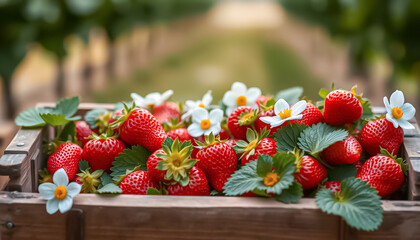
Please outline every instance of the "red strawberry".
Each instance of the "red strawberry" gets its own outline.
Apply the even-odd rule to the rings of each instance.
[[[219,139],[222,140],[226,140],[230,139],[230,135],[228,131],[223,128],[221,128],[221,130],[217,136],[219,136]]]
[[[384,119],[379,119],[366,123],[363,127],[360,134],[359,140],[364,149],[372,156],[373,156],[380,152],[380,147],[384,148],[389,152],[393,154],[397,154],[399,148],[403,141],[404,135],[403,129],[401,127],[395,128],[392,123],[387,120],[383,118]]]
[[[91,139],[85,146],[83,150],[83,159],[86,160],[93,171],[100,170],[100,169],[109,172],[111,167],[112,167],[112,163],[117,156],[126,148],[124,143],[120,140],[113,137],[109,137],[105,134],[99,135],[93,134]]]
[[[153,107],[153,114],[156,118],[160,124],[162,124],[167,121],[170,122],[170,119],[181,118],[181,115],[178,104],[177,104],[173,102],[164,102],[163,104],[156,106]]]
[[[65,170],[69,179],[73,179],[78,171],[79,167],[79,161],[81,160],[83,151],[81,147],[74,143],[62,143],[56,150],[49,158],[47,164],[48,169],[51,174],[54,174],[58,170],[62,168]]]
[[[192,152],[193,147],[191,143],[185,142],[180,142],[179,139],[173,140],[168,137],[162,145],[162,148],[157,150],[149,156],[147,163],[147,168],[149,173],[151,177],[159,181],[168,182],[178,182],[185,186],[188,182],[189,177],[188,174],[189,170],[196,164],[197,160],[190,157]]]
[[[236,142],[240,140],[241,139],[230,139],[228,140],[224,143],[232,147],[232,149],[235,145],[236,147]],[[239,153],[235,151],[236,153],[237,158],[240,158],[242,155],[242,153]]]
[[[123,111],[123,116],[119,118],[116,122],[112,123],[112,127],[117,127],[119,131],[121,139],[125,142],[131,145],[139,145],[143,146],[152,151],[159,149],[167,136],[165,132],[160,124],[152,114],[146,110],[138,108],[135,108],[134,105],[130,108],[126,107]]]
[[[262,95],[258,97],[255,102],[260,110],[260,105],[263,104],[261,105],[266,105],[268,100],[271,98],[263,95]]]
[[[259,132],[260,132],[265,128],[270,130],[269,136],[277,132],[278,129],[287,124],[288,124],[287,122],[282,125],[277,127],[271,128],[270,124],[266,123],[261,120],[262,117],[271,117],[275,116],[275,113],[273,108],[272,108],[265,110],[261,111],[255,123],[255,129]]]
[[[357,173],[359,173],[363,165],[360,161],[358,161],[354,164],[356,169],[357,169]]]
[[[326,188],[332,191],[333,193],[340,192],[341,188],[341,183],[338,181],[329,181],[324,184]]]
[[[296,180],[302,185],[303,189],[311,189],[315,187],[323,181],[327,176],[327,172],[326,170],[318,161],[311,157],[307,155],[303,156],[297,160],[297,170],[294,174]]]
[[[360,118],[363,112],[362,106],[360,102],[356,96],[352,94],[352,92],[344,90],[336,90],[331,92],[327,95],[325,99],[324,110],[324,119],[327,124],[334,125],[340,125],[354,122]]]
[[[401,187],[404,181],[404,174],[401,167],[396,160],[386,155],[379,154],[367,160],[363,165],[360,171],[356,176],[356,178],[360,178],[361,180],[365,181],[377,190],[379,196],[385,196],[391,194]]]
[[[76,175],[72,180],[71,182],[73,182],[77,183],[81,185],[83,184],[82,179],[80,176]]]
[[[237,159],[236,154],[232,147],[224,143],[219,142],[215,141],[214,137],[211,133],[210,136],[206,136],[206,140],[202,147],[203,147],[197,154],[197,160],[198,158],[197,166],[205,173],[210,184],[215,190],[219,191],[223,191],[223,187],[229,177],[234,173],[237,168]]]
[[[91,134],[92,136],[92,131],[89,126],[85,121],[77,121],[75,122],[76,128],[76,134],[77,140],[81,143],[82,147],[90,140],[85,138],[89,137]]]
[[[358,141],[353,136],[349,135],[343,140],[335,143],[330,146],[324,150],[323,150],[321,154],[321,158],[330,164],[334,165],[351,164],[355,163],[359,160],[361,155],[363,151],[362,147]]]
[[[123,109],[118,109],[120,110],[115,111],[113,115],[109,120],[109,125],[114,122],[117,121],[118,118],[122,116],[123,116]]]
[[[122,190],[123,195],[124,194],[129,194],[146,195],[148,189],[151,188],[156,188],[158,191],[160,188],[159,183],[155,180],[150,177],[148,172],[141,170],[139,170],[131,173],[124,177],[122,181],[119,185],[119,186]]]
[[[308,126],[312,126],[313,125],[324,121],[323,116],[321,112],[315,105],[310,102],[307,102],[307,106],[305,110],[301,113],[303,115],[301,119],[293,120],[290,122],[293,123],[304,124]]]
[[[244,197],[258,197],[258,195],[257,195],[251,191],[249,192],[247,192],[239,196]]]
[[[244,167],[248,162],[249,162],[257,159],[259,155],[268,155],[272,157],[277,152],[276,141],[271,138],[267,138],[269,132],[266,130],[261,131],[263,132],[257,133],[249,128],[247,135],[247,141],[237,141],[235,151],[243,154],[241,157],[241,162]]]
[[[248,128],[252,128],[256,119],[257,119],[258,115],[256,114],[256,110],[251,107],[247,106],[243,106],[235,109],[229,116],[227,120],[227,124],[230,132],[234,138],[245,139],[246,137],[246,133]]]
[[[169,196],[170,195],[189,195],[206,196],[210,195],[210,192],[208,182],[206,177],[203,171],[196,167],[194,167],[190,170],[189,175],[189,181],[187,185],[186,186],[182,186],[182,185],[178,183],[174,185],[169,185],[167,188]]]
[[[194,146],[197,146],[193,137],[189,135],[187,128],[176,128],[178,129],[174,129],[167,132],[168,137],[172,138],[174,141],[178,136],[179,141],[191,141],[193,147],[193,151],[191,155],[192,158],[195,158],[197,153],[198,153],[199,149],[195,147]]]

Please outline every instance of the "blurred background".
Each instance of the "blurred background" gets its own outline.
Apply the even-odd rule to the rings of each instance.
[[[113,103],[129,99],[129,94],[134,91],[143,96],[152,91],[162,92],[168,89],[175,90],[173,100],[199,99],[209,89],[213,90],[214,99],[219,100],[234,81],[241,81],[250,86],[260,87],[265,94],[274,94],[283,89],[294,86],[302,86],[308,99],[319,100],[318,92],[321,87],[330,88],[332,82],[339,88],[349,89],[354,85],[376,105],[383,106],[382,98],[397,89],[404,91],[407,100],[420,107],[420,1],[408,0],[180,0],[0,0],[0,72],[1,84],[0,139],[2,148],[15,131],[13,119],[21,111],[33,106],[38,102],[54,101],[61,97],[79,95],[83,102]]]

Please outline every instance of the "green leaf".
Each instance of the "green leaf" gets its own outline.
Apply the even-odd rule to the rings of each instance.
[[[84,117],[85,120],[91,128],[95,128],[96,126],[96,121],[100,114],[103,114],[108,111],[105,109],[95,109],[88,111]]]
[[[352,177],[354,178],[357,174],[357,170],[354,164],[345,164],[336,167],[327,169],[328,173],[328,181],[338,181],[340,182],[347,178]]]
[[[40,114],[40,116],[44,121],[46,123],[52,126],[59,126],[67,124],[69,121],[70,120],[66,119],[66,116],[62,114],[55,114],[48,113],[44,114]]]
[[[276,100],[280,99],[284,99],[289,105],[291,105],[299,101],[299,99],[301,96],[303,92],[303,88],[301,87],[293,87],[281,91],[277,93],[276,98]]]
[[[298,202],[303,196],[303,189],[300,183],[293,181],[292,185],[287,189],[283,190],[281,194],[280,195],[276,195],[275,198],[278,201],[285,203],[298,203]]]
[[[111,168],[112,173],[110,174],[112,177],[121,176],[126,174],[126,170],[131,170],[138,166],[140,166],[140,170],[148,171],[147,170],[147,168],[146,163],[151,153],[150,151],[143,147],[139,145],[138,145],[126,149],[116,157],[112,164],[114,165]]]
[[[332,214],[340,216],[347,222],[347,224],[355,228],[367,231],[371,231],[377,229],[383,221],[383,210],[381,206],[382,202],[381,202],[376,190],[359,179],[351,178],[347,178],[341,182],[341,191],[336,194],[332,193],[329,189],[323,188],[319,190],[316,196],[316,202],[318,207],[323,211],[329,214]]]
[[[69,122],[64,126],[64,127],[59,137],[59,140],[65,142],[70,140],[72,143],[76,142],[76,129],[75,122],[73,121]]]
[[[20,113],[16,119],[15,118],[15,122],[17,126],[30,127],[40,127],[46,125],[45,121],[41,118],[40,114],[45,114],[50,112],[52,111],[43,108],[35,107],[34,107]]]
[[[122,191],[118,186],[113,183],[110,183],[106,185],[99,189],[98,188],[98,193],[101,194],[118,194],[122,193]]]
[[[150,186],[147,190],[146,195],[162,195],[162,192],[159,190],[155,188],[151,187]]]
[[[319,123],[305,129],[301,134],[298,140],[298,144],[299,148],[313,155],[317,154],[334,143],[340,141],[344,139],[348,136],[348,132],[343,129],[337,129],[328,125],[325,123]]]
[[[79,169],[80,171],[84,171],[88,168],[90,168],[89,164],[88,162],[84,160],[80,160],[79,163]]]
[[[110,175],[107,173],[105,172],[101,175],[100,180],[101,178],[101,183],[104,187],[105,186],[110,183],[112,183],[112,179]]]
[[[74,97],[66,99],[61,99],[57,101],[56,106],[53,111],[55,113],[59,114],[63,114],[66,118],[70,118],[77,112],[79,104],[79,97],[75,96],[77,97]]]
[[[276,141],[277,150],[280,152],[281,151],[293,151],[296,146],[297,148],[298,139],[300,135],[307,127],[305,124],[301,124],[293,123],[292,125],[288,124],[287,126],[284,126],[277,130],[278,131],[274,134],[274,138]]]
[[[214,189],[210,192],[210,196],[224,196],[223,191],[218,191]]]
[[[247,192],[254,190],[259,184],[263,179],[257,175],[256,171],[257,165],[257,161],[255,160],[249,162],[239,170],[235,171],[228,180],[223,187],[225,195],[229,196],[230,195],[240,195]]]
[[[263,179],[267,174],[267,173],[271,172],[273,167],[273,162],[271,157],[267,155],[259,155],[262,157],[258,157],[257,162],[257,169],[256,169],[258,176],[262,177]]]
[[[325,98],[326,98],[329,93],[330,92],[326,89],[322,88],[321,90],[320,88],[319,95],[320,97]]]

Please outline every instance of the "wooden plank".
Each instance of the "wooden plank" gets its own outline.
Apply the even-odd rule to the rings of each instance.
[[[36,142],[40,142],[40,139],[42,130],[40,129],[20,129],[9,145],[6,149],[4,153],[6,154],[27,153],[39,148],[39,147]]]
[[[102,108],[106,109],[110,111],[114,111],[114,104],[108,104],[90,103],[80,103],[78,112],[75,114],[83,116],[89,111],[93,109]],[[39,103],[35,106],[40,107],[47,107],[51,108],[55,107],[56,104],[51,102],[45,102],[43,103]]]
[[[14,176],[17,177],[21,175],[21,166],[22,164],[28,156],[27,153],[22,153],[20,154],[7,154],[3,155],[0,159],[0,175],[10,176]]]

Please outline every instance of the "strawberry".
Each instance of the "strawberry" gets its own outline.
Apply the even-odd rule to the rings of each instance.
[[[312,126],[313,125],[324,121],[323,116],[321,112],[315,105],[310,102],[307,102],[307,106],[303,112],[301,114],[303,115],[301,119],[292,120],[291,123],[295,123],[302,124],[302,123],[308,126]]]
[[[180,142],[178,138],[174,140],[168,137],[162,145],[162,148],[157,150],[149,156],[147,163],[147,168],[149,173],[151,177],[159,181],[168,182],[178,182],[185,186],[188,184],[189,178],[188,173],[191,168],[196,164],[197,160],[190,157],[192,152],[193,147],[191,143],[186,141]]]
[[[91,173],[89,168],[88,168],[84,170],[80,170],[82,171],[76,175],[75,179],[77,178],[79,182],[78,183],[82,185],[82,192],[87,193],[96,193],[98,187],[101,182],[100,178],[104,172],[103,170],[97,170]]]
[[[359,173],[363,165],[360,161],[358,161],[354,164],[356,169],[357,169],[357,173]]]
[[[248,128],[252,128],[254,125],[254,123],[258,116],[256,110],[251,107],[247,106],[243,106],[235,109],[229,116],[227,120],[228,129],[234,138],[245,139],[246,137],[246,133]]]
[[[323,181],[327,176],[327,172],[325,168],[316,160],[313,158],[305,155],[301,157],[297,157],[297,169],[295,173],[294,174],[296,180],[302,185],[303,189],[311,189],[315,187]]]
[[[196,167],[193,167],[189,172],[190,179],[187,185],[186,186],[182,186],[182,185],[178,183],[174,185],[168,185],[167,190],[169,195],[189,195],[206,196],[210,195],[210,192],[208,182],[206,176],[203,171]]]
[[[226,140],[230,139],[230,135],[228,131],[226,129],[222,128],[221,129],[221,130],[218,135],[216,135],[217,138],[218,136],[220,140]]]
[[[263,128],[270,129],[270,131],[269,135],[272,135],[277,132],[277,130],[281,128],[284,125],[288,123],[286,121],[286,123],[282,125],[277,127],[271,128],[270,124],[266,123],[261,120],[262,117],[271,117],[275,116],[274,108],[272,106],[271,108],[261,111],[257,118],[256,122],[255,123],[255,129],[259,132],[261,132]]]
[[[259,155],[267,155],[272,156],[277,152],[276,141],[271,138],[267,138],[269,131],[263,129],[263,131],[257,134],[254,130],[248,129],[247,134],[247,141],[237,141],[234,148],[237,153],[242,153],[241,160],[242,165],[245,166],[249,162],[257,159]]]
[[[81,147],[74,143],[62,143],[49,158],[47,164],[48,169],[51,174],[54,174],[58,170],[62,168],[65,170],[69,179],[73,179],[78,171],[79,167],[79,161],[81,160],[83,151]]]
[[[360,118],[363,112],[362,105],[359,100],[352,92],[344,90],[334,90],[327,95],[325,99],[324,110],[324,119],[327,124],[332,125],[340,125],[354,122]]]
[[[199,160],[197,163],[197,167],[201,169],[205,174],[210,184],[215,190],[219,191],[223,191],[223,187],[229,177],[234,173],[237,168],[237,159],[236,154],[232,147],[226,144],[216,140],[212,133],[205,138],[205,143],[198,143],[202,148],[197,154],[197,159]]]
[[[324,184],[326,188],[332,191],[333,193],[340,192],[341,188],[341,183],[338,181],[329,181]]]
[[[82,147],[90,140],[86,138],[92,134],[92,131],[89,126],[85,121],[77,121],[75,122],[76,130],[76,135],[77,139],[81,144]]]
[[[109,122],[109,126],[110,125],[114,122],[118,120],[118,117],[119,119],[122,115],[123,117],[123,109],[118,109],[120,110],[115,111],[112,117],[110,118],[108,124]]]
[[[262,95],[258,97],[255,102],[257,105],[259,109],[260,110],[261,110],[260,107],[260,105],[266,105],[268,100],[271,98],[263,95]]]
[[[165,132],[160,124],[152,114],[145,109],[135,108],[135,104],[129,109],[125,104],[123,114],[118,120],[111,124],[112,128],[117,128],[120,134],[120,138],[125,142],[131,145],[140,145],[145,147],[151,151],[154,151],[160,148],[163,142],[167,136]]]
[[[171,118],[173,119],[177,118],[179,119],[181,118],[181,114],[179,109],[179,105],[173,102],[164,102],[163,104],[156,106],[153,107],[153,114],[161,125],[162,124],[167,121],[169,122]]]
[[[76,175],[72,180],[71,182],[73,182],[77,183],[81,185],[83,184],[82,179],[80,176]]]
[[[233,138],[235,139],[230,139],[225,142],[225,144],[231,146],[233,148],[235,145],[236,147],[236,142],[241,140],[239,139]],[[235,151],[236,153],[237,159],[238,159],[243,155],[240,153]]]
[[[199,149],[194,146],[197,146],[195,142],[193,137],[189,135],[187,128],[176,128],[178,129],[174,129],[167,132],[168,137],[172,138],[174,141],[177,137],[181,142],[184,141],[191,141],[191,142],[193,146],[193,150],[191,156],[193,158],[195,158],[197,153],[198,153]]]
[[[116,139],[115,136],[110,136],[110,133],[106,134],[102,134],[99,136],[94,133],[90,138],[91,139],[85,146],[83,150],[83,159],[87,161],[94,172],[101,169],[109,173],[111,166],[112,168],[112,163],[117,156],[126,148],[124,143],[120,140]]]
[[[403,141],[404,135],[403,129],[401,127],[395,128],[391,122],[384,118],[366,123],[363,127],[360,134],[359,140],[364,149],[372,156],[373,156],[380,152],[380,146],[393,154],[397,154],[399,148]]]
[[[141,170],[140,170],[133,172],[124,177],[120,184],[119,183],[119,188],[122,189],[122,194],[127,194],[146,195],[149,188],[156,188],[158,191],[160,188],[159,183],[155,180],[151,178],[149,173],[145,171]]]
[[[386,155],[379,154],[367,160],[363,165],[356,177],[361,179],[361,180],[365,181],[377,190],[379,196],[385,196],[391,194],[401,187],[404,181],[405,166],[402,159],[395,159],[395,156],[390,157],[389,153]]]
[[[259,196],[251,191],[250,191],[245,193],[239,196],[243,197],[257,197]]]
[[[321,154],[321,158],[327,162],[332,165],[353,164],[359,160],[361,155],[363,151],[362,147],[358,141],[353,136],[349,135],[343,140],[335,143],[323,150]]]

